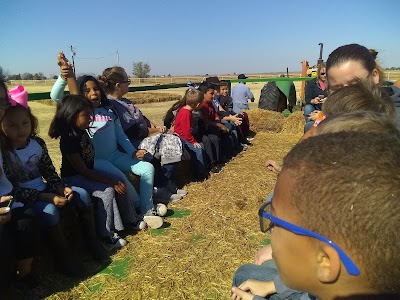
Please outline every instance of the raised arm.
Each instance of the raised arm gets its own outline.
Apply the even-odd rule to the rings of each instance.
[[[75,74],[73,72],[73,66],[68,60],[65,56],[63,52],[59,52],[57,56],[57,63],[60,68],[60,74],[53,87],[50,94],[51,99],[55,101],[59,101],[63,97],[65,88],[68,83],[68,85],[70,94],[79,94],[79,91],[76,82]]]

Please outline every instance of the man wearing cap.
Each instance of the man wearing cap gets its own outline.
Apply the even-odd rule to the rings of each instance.
[[[233,111],[238,114],[240,114],[243,110],[247,110],[249,109],[248,102],[249,98],[253,103],[255,99],[253,94],[248,87],[245,82],[239,82],[236,86],[232,88],[232,93]],[[239,81],[241,79],[245,79],[249,78],[244,75],[245,74],[240,74],[238,77]]]

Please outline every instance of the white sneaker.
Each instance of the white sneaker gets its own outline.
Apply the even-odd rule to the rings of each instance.
[[[164,202],[162,203],[175,202],[181,200],[183,196],[178,194],[174,194],[164,188],[160,188],[154,187],[153,190],[154,199],[156,199],[156,202]]]
[[[167,210],[168,210],[166,205],[161,203],[158,203],[155,208],[158,216],[162,217],[166,215],[167,214]]]
[[[187,195],[188,192],[185,190],[181,189],[177,189],[176,194],[183,196]]]
[[[103,239],[103,243],[106,248],[111,249],[119,249],[127,245],[127,241],[122,238],[115,232],[111,232],[111,236]]]
[[[146,222],[147,226],[151,229],[156,229],[162,227],[162,226],[164,222],[163,218],[157,215],[157,212],[154,210],[156,209],[150,209],[143,217],[143,221]]]

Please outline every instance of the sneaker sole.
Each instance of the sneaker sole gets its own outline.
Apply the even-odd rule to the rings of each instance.
[[[156,210],[158,215],[162,217],[166,215],[168,210],[167,206],[165,204],[160,203],[156,205],[158,206],[157,207]]]
[[[178,190],[176,194],[182,196],[182,197],[188,194],[188,192],[184,190]]]
[[[156,229],[162,227],[162,226],[164,222],[162,218],[158,216],[144,216],[143,219],[146,223],[149,228],[152,229]]]

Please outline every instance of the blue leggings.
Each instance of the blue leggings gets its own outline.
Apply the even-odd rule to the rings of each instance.
[[[124,178],[124,183],[127,189],[128,196],[133,202],[135,207],[140,209],[140,213],[145,213],[154,207],[153,202],[154,167],[151,163],[134,158],[125,153],[118,151],[106,159],[95,159],[94,166],[95,169],[108,173],[117,177]],[[124,173],[131,173],[140,176],[140,197],[133,186],[126,177]]]
[[[54,226],[58,224],[60,217],[59,209],[52,203],[41,201],[37,201],[33,203],[33,208],[38,217],[40,223],[42,227],[49,228]],[[86,190],[79,187],[72,186],[73,193],[73,197],[70,203],[75,207],[82,208],[91,205],[91,198],[89,194],[88,194]]]

